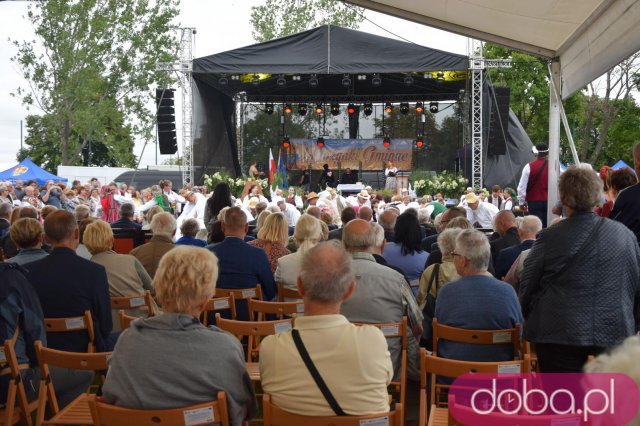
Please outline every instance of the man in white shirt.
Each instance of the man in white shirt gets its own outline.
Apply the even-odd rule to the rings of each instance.
[[[184,221],[191,218],[196,219],[201,229],[205,229],[204,216],[205,215],[206,199],[202,194],[190,191],[185,194],[185,198],[187,202],[182,213],[177,220],[176,240],[182,236],[179,230]]]
[[[297,280],[297,289],[303,297],[305,316],[296,318],[294,330],[269,336],[262,341],[260,349],[260,366],[262,387],[276,406],[293,413],[310,416],[333,416],[337,414],[328,403],[304,363],[294,341],[294,332],[299,337],[314,365],[342,411],[347,415],[362,415],[389,411],[387,387],[393,377],[393,368],[384,335],[378,328],[370,326],[354,326],[340,312],[341,303],[348,299],[355,290],[355,274],[352,260],[339,241],[329,241],[315,246],[304,255],[300,274]]]
[[[294,227],[297,223],[301,215],[300,211],[293,205],[288,203],[283,200],[277,201],[277,205],[280,210],[283,214],[287,220],[289,226]]]
[[[466,205],[463,205],[467,213],[467,219],[471,222],[474,227],[478,227],[486,229],[493,229],[493,218],[499,211],[497,207],[490,203],[482,202],[476,194],[472,192],[467,194],[465,198]]]

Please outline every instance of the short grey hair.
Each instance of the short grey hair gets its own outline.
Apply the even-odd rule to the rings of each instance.
[[[522,218],[519,228],[522,233],[526,235],[535,235],[542,230],[542,222],[537,216],[533,215],[529,215]]]
[[[180,229],[182,234],[186,236],[192,237],[196,237],[197,234],[200,229],[200,226],[198,220],[194,218],[189,218],[182,223]]]
[[[371,223],[372,231],[373,232],[375,236],[375,240],[374,247],[380,247],[383,243],[385,239],[384,228],[377,223]]]
[[[385,231],[394,231],[395,225],[397,219],[397,215],[389,210],[385,210],[385,211],[381,213],[378,217],[378,223],[382,226]]]
[[[603,194],[603,182],[594,171],[582,167],[570,166],[566,171],[561,174],[558,187],[561,201],[565,205],[569,207],[576,212],[584,212],[591,211],[600,201]]]
[[[439,234],[438,233],[437,242],[438,246],[443,255],[450,254],[455,250],[456,246],[456,240],[459,235],[463,230],[460,228],[449,228],[451,229],[446,229]]]
[[[80,221],[89,218],[91,211],[90,207],[86,205],[82,204],[80,204],[76,206],[75,211],[75,216],[77,221]]]
[[[479,271],[483,272],[487,270],[491,253],[490,246],[488,239],[482,232],[474,229],[461,230],[456,239],[455,248],[457,254],[465,257],[469,262],[469,268],[475,271]]]
[[[324,304],[333,304],[341,301],[351,284],[355,279],[355,272],[352,259],[338,240],[331,240],[320,244],[310,249],[303,255],[299,278],[306,299]]]
[[[11,203],[0,203],[0,217],[8,217],[12,214],[13,207]]]
[[[120,214],[122,217],[126,217],[128,218],[133,216],[135,211],[135,208],[133,204],[129,202],[126,202],[120,205]]]
[[[426,224],[429,222],[430,218],[430,214],[427,210],[426,208],[423,208],[418,210],[418,215],[417,213],[418,221],[421,224]]]
[[[356,221],[364,221],[361,219],[356,219],[351,221],[343,228],[342,237],[342,242],[347,251],[352,252],[367,251],[375,246],[376,238],[375,233],[370,226],[368,232],[364,234],[354,233],[349,225],[351,223]]]
[[[168,237],[173,238],[177,226],[175,218],[170,213],[166,212],[162,212],[155,215],[153,217],[150,225],[153,235],[159,235]]]

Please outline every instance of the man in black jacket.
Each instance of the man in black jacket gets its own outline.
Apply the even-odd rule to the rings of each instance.
[[[499,235],[499,237],[490,242],[492,259],[494,268],[495,268],[500,251],[506,248],[518,245],[521,241],[518,232],[515,216],[511,211],[504,210],[497,213],[494,219],[494,229]]]
[[[640,182],[638,184],[628,187],[619,193],[610,216],[610,218],[622,223],[630,229],[635,235],[640,245]],[[634,163],[636,175],[640,177],[640,144],[636,144],[634,148]]]

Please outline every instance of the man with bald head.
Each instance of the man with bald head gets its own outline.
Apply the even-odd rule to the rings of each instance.
[[[625,189],[619,193],[614,205],[613,209],[609,217],[614,220],[618,221],[622,223],[635,233],[637,239],[640,245],[640,182]],[[637,177],[640,177],[640,143],[635,145],[633,153],[634,155],[634,165]]]
[[[389,208],[384,211],[378,216],[378,224],[380,224],[384,230],[385,238],[386,242],[391,242],[395,241],[395,234],[394,230],[396,221],[399,214],[398,210]]]
[[[215,245],[206,247],[218,257],[219,263],[219,274],[216,287],[224,289],[234,289],[255,288],[257,283],[261,285],[264,299],[271,300],[275,295],[276,289],[269,261],[264,250],[247,244],[244,240],[248,227],[246,216],[240,207],[231,207],[226,212],[222,224],[222,230],[225,236],[223,241]],[[237,316],[239,320],[250,320],[246,303],[242,301],[237,304],[238,309]]]
[[[320,219],[321,212],[320,208],[314,205],[310,205],[312,206],[309,206],[306,212],[306,214],[308,214],[319,219]]]
[[[352,256],[356,279],[356,288],[352,297],[342,304],[341,313],[352,322],[374,323],[401,322],[404,315],[408,315],[411,328],[408,338],[408,364],[407,368],[408,376],[411,380],[419,381],[419,353],[418,340],[421,335],[422,315],[411,290],[407,286],[405,278],[401,274],[390,268],[376,263],[372,254],[376,244],[376,233],[372,224],[360,219],[353,219],[344,228],[342,240],[345,248]],[[389,349],[394,364],[395,378],[399,378],[400,368],[401,340],[392,338],[389,342]]]
[[[372,220],[373,214],[371,207],[366,206],[362,206],[358,211],[358,218],[363,220],[367,222],[369,222]]]
[[[491,249],[491,256],[494,268],[495,268],[498,256],[501,250],[506,248],[515,246],[521,243],[520,237],[518,234],[518,230],[514,214],[509,210],[502,210],[497,213],[494,219],[494,228],[498,237],[490,241]]]

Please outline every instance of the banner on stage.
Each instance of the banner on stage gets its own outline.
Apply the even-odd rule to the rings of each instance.
[[[383,147],[383,139],[324,139],[325,145],[321,148],[317,146],[315,139],[290,139],[290,148],[286,153],[286,160],[288,170],[298,170],[305,169],[309,166],[315,170],[321,170],[324,164],[328,164],[331,169],[344,168],[358,169],[361,164],[362,170],[379,170],[384,168],[387,161],[391,160],[398,169],[410,169],[412,164],[413,140],[409,139],[392,139],[390,148]]]

